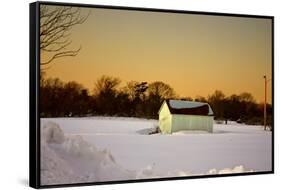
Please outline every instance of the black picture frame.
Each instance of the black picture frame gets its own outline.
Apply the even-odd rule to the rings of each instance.
[[[239,14],[226,13],[193,11],[181,10],[160,9],[152,8],[131,7],[100,5],[83,4],[73,3],[45,2],[37,1],[39,2],[30,3],[29,33],[30,45],[30,79],[29,83],[30,87],[29,92],[29,124],[29,183],[30,187],[37,188],[71,187],[76,186],[85,186],[92,185],[113,184],[128,183],[157,181],[172,180],[182,180],[200,178],[228,177],[249,175],[272,174],[274,173],[274,16]],[[261,18],[263,18],[271,20],[271,26],[272,36],[271,40],[272,47],[271,51],[272,61],[272,123],[272,163],[272,171],[264,171],[239,173],[231,174],[208,175],[177,177],[158,178],[134,180],[114,181],[84,183],[67,184],[49,185],[41,185],[40,182],[40,118],[39,109],[40,111],[39,102],[40,92],[39,88],[40,76],[40,10],[40,5],[72,6],[75,7],[98,8],[106,9],[129,10],[135,11],[173,13],[177,13],[201,15],[232,16],[231,17]]]

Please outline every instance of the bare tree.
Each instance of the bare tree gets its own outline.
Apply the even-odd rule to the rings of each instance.
[[[215,113],[216,118],[221,119],[225,118],[224,117],[225,111],[225,107],[224,105],[226,96],[225,96],[223,92],[219,90],[215,90],[215,91],[212,95],[208,95],[208,97],[207,99],[209,104],[210,104],[213,109]]]
[[[117,107],[120,102],[117,102],[118,98],[117,99],[118,94],[118,90],[117,88],[121,82],[122,81],[118,78],[103,75],[99,78],[95,84],[94,92],[94,96],[96,101],[96,108],[95,108],[100,114],[109,115],[114,115],[116,112]]]
[[[244,92],[239,95],[240,99],[240,101],[243,101],[249,103],[250,102],[254,102],[255,104],[255,100],[253,96],[253,95],[247,92]]]
[[[100,77],[95,84],[94,93],[97,95],[112,93],[115,93],[117,91],[117,87],[121,82],[122,81],[118,78],[108,76],[104,75]]]
[[[155,95],[153,96],[159,96],[159,98],[164,99],[175,98],[176,96],[175,92],[172,87],[171,87],[167,84],[164,83],[160,81],[155,81],[157,82],[150,83],[148,87],[148,92],[149,96]]]
[[[124,93],[128,94],[128,97],[130,100],[134,100],[136,96],[135,87],[137,83],[138,85],[138,82],[136,81],[130,81],[126,83],[126,86],[121,89]]]
[[[194,100],[194,101],[201,102],[207,102],[207,99],[205,97],[197,95]]]
[[[89,16],[90,12],[86,13],[82,13],[80,8],[75,7],[63,6],[51,6],[41,5],[40,10],[40,49],[44,56],[44,61],[42,57],[40,64],[44,66],[48,65],[56,59],[59,58],[69,56],[76,56],[81,49],[81,46],[75,49],[72,49],[69,47],[72,42],[70,38],[71,33],[71,29],[76,25],[84,23]]]

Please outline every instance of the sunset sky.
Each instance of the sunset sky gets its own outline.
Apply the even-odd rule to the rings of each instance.
[[[194,98],[198,95],[206,97],[217,89],[223,91],[225,95],[238,94],[242,92],[250,92],[258,102],[263,102],[264,84],[263,74],[271,78],[271,19],[221,16],[213,16],[190,14],[149,12],[120,10],[82,8],[84,12],[92,11],[86,22],[73,28],[71,38],[73,42],[71,47],[75,49],[81,46],[81,50],[76,57],[68,57],[57,59],[49,69],[45,70],[48,77],[57,77],[64,81],[76,81],[82,84],[90,90],[94,88],[95,81],[103,75],[115,76],[122,80],[121,87],[130,81],[162,81],[170,85],[179,96]],[[268,86],[268,101],[271,102],[271,81]]]

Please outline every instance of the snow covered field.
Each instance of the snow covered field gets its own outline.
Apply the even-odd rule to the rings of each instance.
[[[157,126],[158,121],[133,118],[93,117],[89,118],[57,118],[41,119],[41,185],[107,181],[171,177],[182,176],[249,172],[256,171],[271,171],[271,132],[263,130],[262,126],[249,126],[233,123],[227,125],[219,124],[214,124],[214,133],[182,131],[169,135],[153,134],[155,135],[148,135],[149,131]]]

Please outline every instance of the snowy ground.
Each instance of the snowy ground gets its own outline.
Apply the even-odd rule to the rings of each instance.
[[[157,120],[151,120],[128,118],[93,117],[89,118],[59,118],[41,119],[41,185],[105,181],[154,178],[228,173],[236,173],[258,171],[271,171],[271,132],[263,130],[261,126],[249,126],[233,123],[227,125],[219,124],[214,124],[214,133],[208,133],[197,131],[183,131],[175,133],[171,135],[163,135],[159,134],[147,135],[150,130],[157,126]]]

